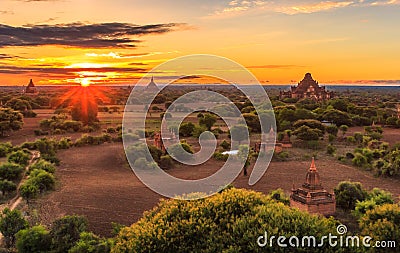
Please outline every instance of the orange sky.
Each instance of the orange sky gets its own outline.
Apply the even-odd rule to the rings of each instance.
[[[134,84],[145,73],[155,66],[169,59],[189,54],[213,54],[227,57],[245,66],[263,83],[273,84],[298,82],[306,72],[311,72],[320,83],[361,83],[400,84],[400,60],[399,1],[393,0],[318,1],[312,0],[293,1],[289,0],[276,1],[262,0],[237,1],[193,0],[161,1],[95,0],[3,0],[0,9],[0,85],[26,85],[31,77],[36,84],[77,84],[81,83],[102,84]]]

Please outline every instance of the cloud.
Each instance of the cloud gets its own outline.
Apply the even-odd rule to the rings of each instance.
[[[245,68],[252,69],[285,69],[298,68],[302,68],[306,66],[294,65],[258,65],[256,66],[248,66]]]
[[[126,48],[135,48],[137,43],[141,42],[137,37],[148,35],[167,33],[178,29],[185,28],[186,24],[178,23],[157,24],[143,25],[138,25],[127,23],[119,23],[104,23],[92,24],[76,23],[49,25],[28,25],[19,27],[2,24],[0,24],[0,47],[33,46],[54,45],[70,47],[93,48],[109,48],[113,47]]]
[[[16,59],[21,57],[7,54],[0,54],[0,60],[7,59]]]
[[[7,65],[0,65],[0,73],[9,74],[34,74],[32,73],[48,74],[75,75],[78,73],[83,72],[101,73],[110,72],[134,73],[145,73],[149,70],[143,68],[133,67],[126,68],[124,67],[92,67],[88,68],[76,67],[63,68],[55,67],[44,67],[40,66],[30,67],[22,67]]]
[[[115,52],[103,53],[104,54],[90,53],[86,53],[86,56],[91,57],[101,57],[117,59],[125,59],[138,58],[148,56],[160,55],[165,54],[179,53],[179,51],[169,51],[167,52],[155,52],[145,53],[127,54],[123,54]]]
[[[3,15],[10,14],[8,15],[12,15],[15,13],[12,11],[0,10],[0,14]]]
[[[400,0],[361,0],[321,1],[292,1],[284,0],[280,1],[266,0],[251,0],[243,1],[235,0],[228,3],[226,6],[219,10],[208,16],[208,18],[225,17],[232,17],[256,11],[281,13],[289,15],[302,14],[307,14],[327,11],[349,7],[364,7],[383,6],[398,5],[400,4]]]

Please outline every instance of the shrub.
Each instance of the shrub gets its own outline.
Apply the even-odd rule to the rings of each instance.
[[[191,155],[189,154],[193,154],[193,152],[190,146],[186,143],[177,143],[179,144],[175,144],[169,147],[168,148],[168,153],[174,158],[178,160],[187,160],[191,158]]]
[[[19,164],[24,166],[28,165],[28,163],[30,159],[30,155],[25,152],[21,150],[13,152],[8,156],[8,162],[13,163]]]
[[[17,187],[15,183],[11,181],[7,180],[0,180],[0,190],[3,196],[9,193],[16,191]]]
[[[223,154],[220,152],[215,152],[213,155],[213,157],[217,160],[222,161],[226,161],[228,159],[229,155],[227,154]]]
[[[27,182],[31,181],[32,184],[36,184],[38,187],[40,191],[52,190],[55,186],[55,179],[53,175],[43,170],[37,169],[31,172],[28,180],[27,181]]]
[[[39,187],[33,182],[29,180],[28,179],[25,183],[20,186],[19,191],[21,196],[28,201],[37,197],[39,193]]]
[[[100,237],[90,232],[82,232],[79,239],[75,244],[68,252],[71,253],[106,253],[110,252],[112,244],[112,242],[110,239],[108,240]]]
[[[12,147],[13,146],[9,143],[0,143],[0,157],[6,157],[9,152],[11,151]]]
[[[159,164],[160,168],[166,170],[164,169],[169,169],[173,167],[173,161],[171,157],[172,156],[166,155],[162,156],[160,158]]]
[[[88,223],[86,218],[81,216],[65,216],[53,222],[51,228],[50,235],[52,239],[52,252],[62,253],[66,252],[75,245],[75,244],[80,238],[80,234],[86,231]]]
[[[51,163],[43,159],[39,159],[36,163],[34,163],[30,166],[29,171],[30,172],[34,170],[42,170],[52,174],[54,173],[56,169],[54,165],[54,164]]]
[[[336,147],[332,146],[334,145],[329,144],[327,147],[327,154],[332,155],[336,152]]]
[[[1,217],[0,218],[0,231],[3,235],[5,239],[6,247],[9,247],[14,245],[15,241],[15,235],[16,235],[18,231],[27,227],[28,223],[27,222],[22,215],[22,213],[18,210],[10,210],[9,208],[5,208],[2,213]]]
[[[9,180],[11,181],[16,180],[20,178],[22,173],[24,169],[21,165],[13,163],[8,162],[1,165],[0,166],[0,178]]]
[[[362,201],[366,198],[367,194],[365,190],[362,187],[361,183],[357,182],[354,182],[344,181],[339,183],[337,187],[334,190],[336,198],[336,202],[337,206],[342,208],[346,210],[352,210],[354,209],[357,202],[358,201]]]
[[[39,225],[31,228],[20,230],[16,235],[16,247],[19,253],[27,253],[42,252],[46,252],[50,251],[51,239],[48,231],[43,226]]]
[[[231,144],[227,141],[225,139],[221,142],[220,146],[225,150],[228,150],[231,146]]]

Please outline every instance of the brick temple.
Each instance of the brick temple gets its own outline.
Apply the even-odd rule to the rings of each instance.
[[[318,82],[313,79],[311,74],[310,73],[306,73],[304,78],[303,80],[299,82],[297,86],[292,86],[289,91],[280,91],[279,99],[290,98],[295,98],[299,99],[308,98],[318,101],[326,100],[331,99],[334,95],[332,91],[327,91],[325,86],[320,86]]]
[[[320,176],[315,165],[314,157],[313,158],[309,169],[306,175],[306,179],[300,188],[295,189],[294,184],[290,198],[290,206],[299,208],[300,210],[307,211],[311,213],[317,213],[322,214],[327,216],[335,214],[336,209],[336,202],[334,192],[330,193],[325,190],[321,184],[320,180]]]
[[[37,92],[37,90],[34,84],[32,79],[30,79],[30,81],[26,88],[25,89],[25,93],[29,94],[33,94]]]

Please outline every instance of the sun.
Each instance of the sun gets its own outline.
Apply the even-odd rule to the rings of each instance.
[[[80,84],[81,82],[81,86],[85,87],[90,86],[90,80],[86,78],[82,78],[84,79],[81,79]]]

